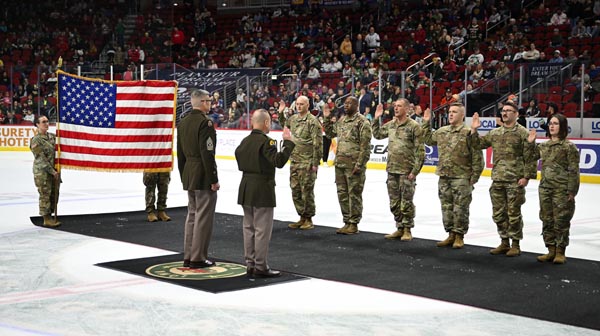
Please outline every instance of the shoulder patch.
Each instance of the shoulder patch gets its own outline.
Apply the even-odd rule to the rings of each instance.
[[[214,143],[211,137],[208,137],[208,138],[206,142],[206,146],[208,151],[213,151],[214,149]]]
[[[270,147],[271,146],[275,146],[276,144],[276,140],[271,139],[269,142]]]

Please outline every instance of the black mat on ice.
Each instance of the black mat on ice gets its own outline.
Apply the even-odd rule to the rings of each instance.
[[[183,259],[183,254],[170,255],[117,261],[97,264],[98,266],[121,271],[145,277],[195,289],[216,293],[246,289],[286,282],[297,280],[306,279],[306,277],[285,272],[279,277],[275,278],[262,278],[248,279],[243,272],[241,276],[224,277],[220,278],[217,273],[215,278],[198,280],[199,279],[179,279],[159,277],[151,275],[146,272],[148,268],[157,265],[176,262],[180,265]],[[210,268],[206,269],[188,270],[184,272],[178,272],[178,274],[184,274],[190,272],[213,273]],[[232,263],[229,261],[212,258],[218,265],[222,262],[227,263]]]
[[[286,222],[275,221],[270,252],[270,264],[275,269],[307,276],[350,283],[452,302],[513,314],[600,330],[600,262],[571,258],[563,265],[536,262],[534,254],[527,253],[515,258],[489,255],[489,248],[467,245],[464,249],[436,248],[433,240],[415,239],[411,242],[386,241],[381,234],[365,232],[351,236],[336,235],[333,228],[316,226],[312,231],[289,230]],[[144,211],[135,212],[70,216],[62,216],[59,230],[91,236],[128,242],[181,252],[183,239],[183,225],[186,213],[186,207],[168,209],[172,222],[147,223]],[[213,257],[243,262],[242,217],[217,213],[209,254]],[[34,224],[39,225],[42,218],[32,217]],[[368,224],[363,222],[361,229],[368,230]]]

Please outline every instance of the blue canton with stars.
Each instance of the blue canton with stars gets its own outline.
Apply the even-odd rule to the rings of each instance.
[[[60,122],[76,125],[92,127],[111,128],[115,128],[116,104],[116,85],[102,82],[90,81],[67,76],[60,76],[59,83],[59,110]]]

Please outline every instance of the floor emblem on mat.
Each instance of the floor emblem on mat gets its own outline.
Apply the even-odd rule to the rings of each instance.
[[[192,269],[181,266],[183,262],[179,261],[178,262],[174,262],[159,264],[151,266],[146,269],[146,274],[156,277],[170,279],[195,280],[207,280],[223,278],[228,278],[246,275],[246,267],[238,264],[221,262],[216,262],[216,266],[206,268]]]

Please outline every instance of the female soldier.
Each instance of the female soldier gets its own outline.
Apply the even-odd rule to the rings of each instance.
[[[530,130],[528,140],[534,147],[533,153],[535,159],[542,158],[541,175],[541,181],[539,187],[540,211],[540,218],[543,223],[542,233],[544,242],[548,249],[548,253],[537,257],[538,261],[552,261],[556,264],[562,264],[566,262],[565,249],[569,242],[569,231],[575,208],[575,197],[578,191],[580,182],[579,175],[579,153],[575,145],[566,139],[568,132],[568,122],[564,115],[555,113],[548,124],[548,131],[551,139],[538,145],[535,143],[536,133],[535,129]]]
[[[30,148],[34,156],[33,171],[35,184],[38,190],[39,196],[39,212],[44,218],[43,226],[48,227],[56,227],[61,224],[58,220],[51,218],[51,214],[55,211],[55,207],[58,200],[58,192],[60,175],[55,168],[55,150],[56,136],[52,133],[48,133],[49,125],[49,119],[45,116],[36,116],[34,123],[37,128],[37,134],[31,139]]]

